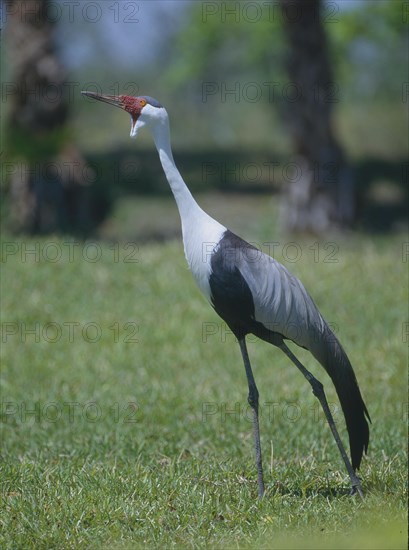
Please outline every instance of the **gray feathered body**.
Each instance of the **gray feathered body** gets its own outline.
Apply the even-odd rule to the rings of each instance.
[[[334,383],[344,414],[349,435],[353,469],[359,468],[363,452],[367,449],[369,438],[369,428],[365,417],[369,416],[361,395],[352,366],[343,348],[300,281],[281,264],[227,230],[215,250],[212,258],[210,279],[211,299],[214,308],[238,337],[252,332],[262,339],[278,345],[282,339],[287,339],[310,351],[325,369]]]

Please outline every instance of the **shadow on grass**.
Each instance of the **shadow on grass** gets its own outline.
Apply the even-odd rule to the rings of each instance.
[[[288,496],[302,498],[306,498],[319,496],[325,498],[338,499],[336,498],[348,496],[352,498],[360,499],[359,494],[351,495],[351,487],[342,487],[333,488],[326,485],[324,486],[318,483],[314,486],[310,486],[304,490],[300,488],[287,486],[279,482],[275,482],[272,486],[267,486],[266,497],[268,500],[269,495],[274,496]]]

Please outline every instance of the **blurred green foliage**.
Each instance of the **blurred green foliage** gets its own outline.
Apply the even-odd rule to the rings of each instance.
[[[190,20],[176,39],[175,58],[166,75],[170,84],[183,87],[190,78],[206,79],[219,78],[227,79],[251,73],[262,81],[265,77],[280,80],[286,79],[282,61],[286,53],[286,39],[283,29],[283,12],[278,2],[261,3],[258,10],[246,3],[241,7],[237,2],[229,1],[216,8],[212,3],[193,3],[191,7]],[[376,2],[347,3],[347,8],[339,2],[324,2],[321,14],[329,42],[334,71],[342,89],[349,90],[351,97],[367,96],[379,91],[382,97],[392,99],[401,88],[403,76],[407,67],[408,14],[404,2],[383,0]],[[207,8],[208,4],[212,5],[212,11]]]

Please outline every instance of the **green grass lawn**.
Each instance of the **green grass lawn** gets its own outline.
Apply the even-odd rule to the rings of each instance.
[[[140,244],[138,236],[154,220],[155,208],[149,198],[132,203],[131,214],[117,214],[103,232],[105,239],[118,237],[120,223],[127,225],[126,240],[117,245],[104,241],[93,244],[55,237],[26,239],[4,238],[2,263],[1,478],[0,547],[5,548],[113,548],[146,547],[335,548],[399,549],[407,547],[406,506],[407,345],[405,236],[334,235],[326,241],[300,240],[278,234],[270,200],[219,196],[214,200],[204,196],[205,207],[237,232],[270,251],[300,277],[339,336],[352,361],[373,422],[368,456],[363,461],[360,473],[366,500],[348,496],[348,479],[335,443],[306,381],[284,355],[267,344],[250,339],[249,351],[260,393],[262,442],[267,490],[264,501],[258,503],[246,380],[237,343],[198,292],[185,263],[174,205],[165,199],[157,206],[163,225],[168,217],[176,239],[163,243]],[[327,375],[308,353],[293,346],[299,357],[324,384],[344,441],[346,434],[334,390]]]

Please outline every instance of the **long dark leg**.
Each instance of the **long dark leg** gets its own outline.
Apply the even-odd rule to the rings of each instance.
[[[259,421],[258,408],[259,410],[259,393],[257,388],[255,382],[250,363],[245,340],[245,336],[239,339],[239,343],[243,359],[249,388],[248,401],[253,411],[253,428],[255,447],[256,463],[258,475],[258,491],[260,500],[264,494],[264,486],[262,462],[262,457],[260,440]]]
[[[349,475],[352,487],[352,494],[358,493],[363,498],[363,494],[359,479],[356,474],[351,464],[337,430],[330,410],[328,404],[322,384],[306,369],[286,345],[283,341],[279,346],[282,351],[286,354],[302,373],[311,385],[313,393],[318,399],[320,402],[332,432]]]

